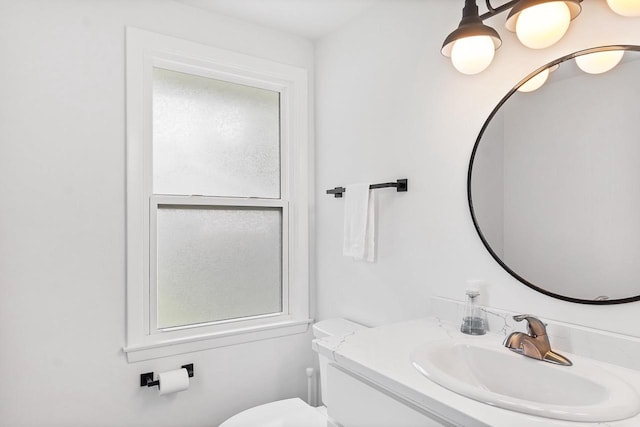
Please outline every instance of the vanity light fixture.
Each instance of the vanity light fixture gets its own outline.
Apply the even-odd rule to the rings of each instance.
[[[458,28],[445,39],[441,51],[444,56],[450,57],[455,68],[465,74],[476,74],[487,68],[493,60],[494,54],[501,44],[500,36],[494,29],[481,22],[504,11],[510,10],[506,23],[506,28],[510,31],[516,32],[518,39],[526,46],[537,49],[551,46],[563,37],[569,26],[570,21],[576,17],[581,11],[581,0],[513,0],[495,8],[491,4],[490,0],[485,0],[488,12],[482,15],[478,15],[478,8],[475,0],[465,0],[465,5],[463,9],[463,16]]]
[[[590,74],[600,74],[609,71],[619,64],[624,54],[624,50],[606,50],[608,51],[603,51],[577,56],[575,58],[576,63],[581,70]]]
[[[635,16],[640,16],[640,1],[636,0],[607,0],[609,7],[616,13],[622,16],[632,17]]]
[[[515,33],[522,44],[533,49],[543,49],[551,46],[560,40],[566,33],[572,20],[580,14],[581,10],[580,0],[551,1],[547,0],[521,0],[514,5],[509,14],[505,25],[508,30]]]
[[[442,47],[441,52],[445,57],[450,57],[453,65],[459,72],[470,75],[479,73],[488,67],[493,59],[495,51],[499,48],[502,42],[500,37],[496,30],[488,26],[483,24],[478,12],[478,8],[475,0],[465,0],[465,5],[463,9],[463,16],[457,29],[450,34],[445,40]]]

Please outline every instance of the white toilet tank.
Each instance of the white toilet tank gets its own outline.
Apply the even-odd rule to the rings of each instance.
[[[331,319],[323,320],[313,324],[313,332],[316,339],[319,339],[327,337],[339,337],[349,335],[358,330],[365,328],[364,326],[348,320],[340,318],[335,318]],[[327,366],[329,362],[328,358],[318,353],[319,359],[321,393],[323,400],[326,395],[326,376]]]
[[[220,427],[263,427],[268,426],[291,427],[325,427],[333,424],[327,419],[326,408],[322,407],[314,408],[298,398],[292,398],[269,403],[251,408],[233,416],[221,424]],[[344,319],[336,318],[320,321],[313,325],[314,336],[318,339],[329,337],[340,337],[351,334],[355,331],[366,327]],[[325,385],[326,371],[329,359],[319,354],[321,393],[325,396]]]

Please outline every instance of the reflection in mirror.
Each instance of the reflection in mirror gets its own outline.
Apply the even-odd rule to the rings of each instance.
[[[612,50],[608,51],[597,52],[589,54],[577,56],[575,59],[577,66],[583,71],[592,74],[601,74],[610,71],[619,64],[622,59],[624,54],[624,50]]]
[[[534,91],[538,89],[544,85],[549,77],[551,68],[546,68],[541,71],[530,78],[517,89],[518,91],[523,92],[530,92]]]
[[[620,64],[606,73],[594,75],[580,71],[571,55],[550,63],[561,65],[539,89],[528,93],[512,90],[501,102],[486,122],[474,147],[469,170],[468,195],[473,219],[481,239],[494,258],[512,275],[527,285],[546,294],[570,301],[597,304],[627,302],[640,299],[640,75],[640,47],[625,46],[626,52]]]

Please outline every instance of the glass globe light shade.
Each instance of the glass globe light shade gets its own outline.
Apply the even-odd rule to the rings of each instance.
[[[553,1],[535,5],[520,12],[516,22],[516,34],[521,43],[530,48],[535,49],[541,49],[549,47],[559,41],[564,35],[569,27],[571,19],[571,14],[568,6],[562,1]]]
[[[623,16],[631,17],[636,16],[640,16],[640,1],[636,0],[607,0],[609,7],[616,13]]]
[[[625,52],[621,50],[611,50],[609,51],[604,51],[578,56],[575,59],[579,68],[583,71],[590,74],[600,74],[611,70],[620,62]]]
[[[546,68],[531,78],[518,88],[517,90],[521,92],[531,92],[536,90],[540,88],[547,80],[550,74],[550,69]]]
[[[454,42],[451,52],[451,60],[454,67],[461,73],[469,75],[478,74],[487,68],[491,63],[494,57],[495,51],[495,47],[494,42],[490,36],[473,36],[460,39]]]

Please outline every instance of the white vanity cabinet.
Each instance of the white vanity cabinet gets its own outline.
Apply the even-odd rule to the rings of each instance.
[[[604,425],[612,427],[639,427],[640,423],[640,412],[640,371],[636,357],[640,349],[640,340],[633,337],[619,337],[597,331],[588,333],[581,329],[566,331],[567,325],[554,326],[553,333],[558,334],[565,328],[563,335],[552,335],[556,342],[561,343],[561,336],[570,336],[573,345],[607,352],[599,357],[619,361],[613,364],[567,351],[574,363],[571,375],[585,378],[584,382],[577,380],[571,396],[578,406],[585,401],[581,398],[576,399],[576,393],[584,392],[590,403],[585,403],[591,411],[603,407],[594,417],[611,417],[611,422],[592,419],[566,420],[517,409],[507,393],[501,403],[512,403],[511,407],[505,408],[463,395],[428,378],[415,367],[421,367],[421,358],[416,356],[427,354],[429,349],[442,356],[440,362],[457,372],[457,366],[464,366],[465,360],[476,360],[484,370],[483,378],[509,380],[501,375],[503,366],[511,375],[522,369],[523,373],[535,367],[537,375],[542,375],[544,385],[551,381],[561,381],[563,386],[570,387],[569,374],[554,370],[564,367],[553,367],[540,371],[542,362],[516,355],[502,348],[502,334],[489,334],[472,338],[459,334],[459,323],[444,322],[439,318],[427,318],[359,330],[349,335],[332,340],[326,339],[316,340],[314,349],[329,360],[324,384],[327,392],[323,399],[329,416],[337,427],[547,427],[587,427]],[[485,347],[496,353],[462,353],[466,359],[455,358],[455,351],[441,346],[470,341],[465,348],[478,350]],[[591,393],[586,378],[592,374],[603,391]],[[518,364],[508,368],[501,356],[503,351]],[[568,408],[575,411],[570,403],[561,408],[554,400],[549,402],[553,410]],[[610,407],[622,414],[620,420],[604,412]],[[535,409],[541,407],[546,401],[532,400]],[[532,387],[515,388],[517,392],[536,390]],[[481,379],[472,374],[469,381]]]
[[[327,385],[328,395],[325,399],[329,416],[338,427],[451,427],[455,425],[448,422],[435,415],[416,407],[409,402],[402,400],[363,378],[351,373],[340,367],[332,364],[328,366],[327,377]]]

